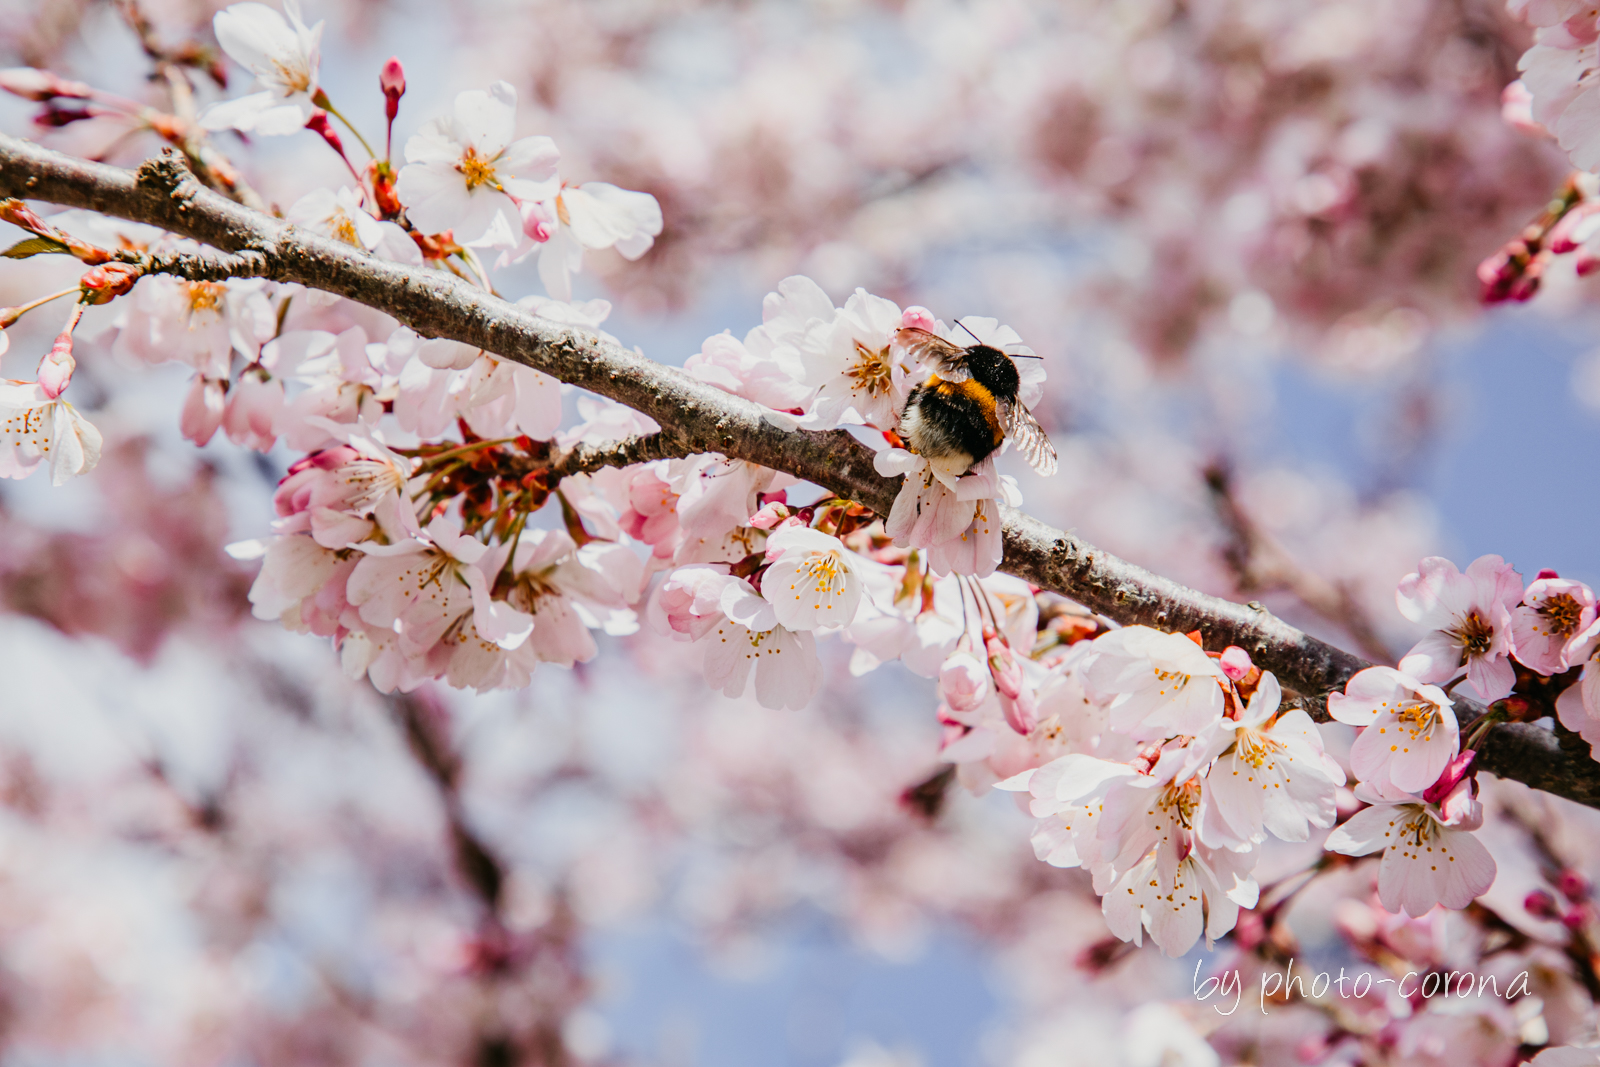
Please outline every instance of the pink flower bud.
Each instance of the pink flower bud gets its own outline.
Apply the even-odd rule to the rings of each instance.
[[[518,207],[521,214],[524,235],[536,243],[547,242],[553,234],[556,216],[553,210],[544,204],[531,201],[519,201]]]
[[[70,331],[63,331],[56,339],[51,349],[41,361],[37,373],[38,382],[48,396],[54,400],[68,387],[75,365],[75,361],[72,355],[72,336]]]
[[[406,89],[406,85],[404,69],[398,57],[391,57],[384,65],[380,73],[380,86],[386,99],[386,119],[392,123],[398,112],[399,101]]]
[[[1589,879],[1582,872],[1568,868],[1561,872],[1556,881],[1557,888],[1570,902],[1577,903],[1587,900],[1590,896],[1593,888]]]
[[[757,529],[769,530],[791,516],[784,503],[774,502],[765,505],[758,512],[751,516],[748,525]]]
[[[225,394],[224,383],[197,375],[193,380],[180,415],[180,431],[185,438],[200,446],[206,445],[221,425],[225,407]]]
[[[931,313],[925,308],[918,306],[913,306],[906,309],[902,315],[902,327],[920,329],[930,332],[936,332],[936,321]]]
[[[1561,916],[1561,921],[1569,930],[1577,930],[1584,926],[1589,918],[1589,909],[1585,906],[1579,906],[1568,911]]]
[[[1249,673],[1253,666],[1250,656],[1245,650],[1237,646],[1228,646],[1220,656],[1219,663],[1225,675],[1234,682],[1242,679]]]
[[[88,85],[63,79],[51,72],[25,67],[0,70],[0,88],[13,94],[35,102],[45,102],[55,97],[89,98],[92,91]]]
[[[990,694],[990,673],[976,657],[968,652],[958,651],[947,657],[940,670],[939,681],[940,696],[954,712],[969,712],[977,709]]]
[[[1550,919],[1559,918],[1560,914],[1554,896],[1544,889],[1535,889],[1526,895],[1523,906],[1529,914],[1539,918]]]
[[[1559,579],[1559,575],[1557,571],[1547,568],[1540,570],[1536,576],[1535,580]]]
[[[1424,800],[1430,803],[1443,806],[1447,799],[1456,788],[1467,776],[1476,755],[1476,749],[1467,749],[1454,758],[1446,767],[1434,784],[1428,787],[1423,794]]]
[[[305,127],[319,134],[332,149],[342,156],[344,152],[341,139],[331,125],[327,112],[317,108],[313,112],[311,118],[307,121]]]

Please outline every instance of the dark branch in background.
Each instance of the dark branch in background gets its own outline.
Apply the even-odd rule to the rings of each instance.
[[[590,994],[579,949],[577,919],[564,897],[558,897],[552,916],[534,931],[516,932],[507,925],[503,904],[507,866],[466,820],[461,795],[462,764],[449,739],[449,711],[425,688],[411,694],[398,694],[387,698],[394,719],[403,732],[414,758],[435,786],[444,808],[457,872],[482,909],[468,969],[490,987],[531,986],[539,993],[521,1001],[532,1013],[504,1012],[499,1006],[517,999],[498,994],[484,998],[493,1008],[479,1021],[471,1063],[489,1065],[529,1064],[535,1067],[564,1067],[571,1062],[562,1034],[562,1023]]]
[[[424,336],[450,338],[529,366],[646,413],[662,427],[649,447],[662,456],[714,452],[784,471],[887,515],[901,482],[882,478],[873,469],[872,452],[846,432],[786,431],[766,418],[766,410],[594,334],[545,320],[445,273],[380,261],[346,244],[306,233],[203,188],[173,152],[147,162],[134,174],[0,135],[0,194],[87,209],[160,227],[230,253],[209,267],[328,291],[385,312]],[[1204,594],[1157,575],[1013,509],[1004,509],[1005,571],[1125,624],[1143,624],[1181,632],[1200,630],[1214,650],[1234,643],[1306,698],[1308,708],[1320,720],[1327,719],[1324,698],[1369,662],[1310,636],[1256,605],[1241,605]],[[1481,748],[1479,767],[1600,808],[1600,768],[1579,739],[1514,722],[1494,725]],[[168,260],[159,269],[182,274],[186,263]]]
[[[1213,508],[1230,538],[1223,550],[1223,558],[1233,572],[1238,590],[1246,595],[1285,590],[1313,612],[1347,631],[1366,656],[1379,663],[1388,663],[1393,655],[1347,586],[1330,582],[1298,565],[1283,547],[1259,529],[1234,495],[1232,472],[1226,463],[1218,461],[1205,468],[1204,477]]]

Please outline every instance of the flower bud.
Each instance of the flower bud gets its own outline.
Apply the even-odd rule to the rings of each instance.
[[[84,273],[80,279],[81,301],[92,306],[103,304],[128,293],[142,275],[141,269],[135,266],[118,262],[107,262],[94,267]]]
[[[1545,889],[1535,889],[1526,895],[1523,906],[1529,914],[1539,918],[1550,919],[1559,918],[1560,914],[1554,896]]]
[[[57,97],[88,98],[92,91],[88,85],[63,79],[51,72],[27,67],[0,69],[0,88],[20,97],[36,102],[45,102]]]
[[[1245,650],[1237,646],[1228,646],[1220,655],[1219,664],[1226,676],[1236,682],[1241,680],[1249,673],[1253,666],[1250,656]]]
[[[313,110],[311,118],[307,121],[305,127],[319,134],[332,149],[342,156],[344,152],[341,139],[331,125],[327,112],[321,109]]]
[[[1587,900],[1592,892],[1592,885],[1589,879],[1581,872],[1569,868],[1561,872],[1556,881],[1557,888],[1570,902],[1577,903]]]
[[[76,364],[72,354],[72,335],[69,329],[59,334],[50,350],[40,362],[37,373],[38,384],[52,400],[56,398],[67,388]]]
[[[939,689],[941,697],[952,710],[958,712],[969,712],[977,709],[990,694],[990,673],[982,662],[969,652],[958,651],[946,658],[941,668],[939,678]]]
[[[542,243],[548,241],[553,233],[556,220],[554,212],[544,204],[531,201],[519,201],[518,206],[521,215],[524,234],[532,241]]]
[[[397,117],[399,101],[406,89],[405,75],[403,67],[398,57],[391,57],[384,65],[380,73],[380,86],[385,97],[386,107],[386,118],[390,123]]]
[[[913,306],[908,308],[903,312],[901,324],[903,328],[921,329],[930,332],[936,332],[936,321],[929,310],[920,306]]]

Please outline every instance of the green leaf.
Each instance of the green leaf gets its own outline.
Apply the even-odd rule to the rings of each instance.
[[[21,259],[40,254],[67,253],[71,250],[68,246],[52,238],[40,236],[34,236],[22,240],[0,254],[7,258]]]

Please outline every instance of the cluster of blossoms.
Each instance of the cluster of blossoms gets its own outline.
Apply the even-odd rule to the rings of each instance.
[[[1042,617],[1036,589],[1001,573],[1001,508],[1022,500],[995,460],[918,454],[906,412],[915,390],[937,372],[924,339],[990,348],[1014,362],[1023,409],[1040,402],[1045,372],[1015,331],[988,317],[946,322],[859,289],[839,308],[809,277],[789,277],[765,300],[760,327],[709,338],[684,367],[696,379],[761,406],[774,425],[814,431],[850,427],[876,443],[876,470],[905,480],[882,520],[851,501],[809,493],[788,474],[717,454],[568,471],[570,457],[656,431],[654,423],[617,405],[578,396],[579,424],[563,429],[564,387],[544,374],[449,340],[426,340],[321,294],[258,280],[195,281],[146,271],[193,248],[160,233],[72,211],[43,218],[10,203],[4,217],[31,233],[25,253],[67,252],[87,264],[67,324],[31,382],[6,383],[0,475],[23,476],[48,458],[56,481],[94,466],[100,437],[60,396],[72,379],[72,337],[86,307],[112,303],[113,353],[147,363],[178,361],[195,371],[180,419],[184,436],[203,446],[221,429],[233,442],[265,452],[281,441],[300,454],[276,491],[276,536],[235,546],[236,556],[264,560],[249,597],[257,616],[333,640],[347,672],[391,693],[436,679],[481,691],[525,687],[541,662],[570,666],[598,654],[593,632],[633,633],[641,608],[659,633],[694,646],[711,688],[774,708],[804,707],[823,683],[816,636],[836,633],[853,646],[853,674],[895,659],[938,684],[944,756],[967,786],[1028,793],[1038,857],[1089,871],[1112,933],[1177,954],[1227,933],[1261,894],[1253,873],[1267,837],[1299,842],[1327,829],[1326,848],[1353,855],[1383,851],[1377,893],[1385,907],[1417,917],[1435,907],[1462,908],[1492,883],[1495,864],[1471,833],[1483,819],[1448,689],[1462,679],[1483,701],[1505,702],[1519,683],[1514,662],[1541,676],[1584,671],[1557,703],[1562,722],[1600,744],[1600,690],[1589,669],[1600,635],[1593,592],[1547,573],[1528,587],[1498,556],[1481,558],[1465,572],[1434,558],[1400,584],[1400,612],[1431,631],[1398,665],[1364,670],[1328,702],[1334,719],[1364,728],[1350,753],[1354,792],[1304,709],[1283,707],[1281,684],[1238,647],[1208,654],[1199,636],[1113,628],[1067,609]],[[547,294],[519,302],[531,315],[597,333],[610,310],[604,301],[572,303],[571,280],[589,249],[642,257],[663,227],[655,199],[603,183],[565,186],[551,139],[515,136],[515,93],[505,82],[458,96],[453,112],[406,142],[403,166],[376,155],[356,167],[328,118],[340,117],[316,82],[320,27],[248,2],[216,16],[218,41],[260,79],[260,91],[206,110],[201,126],[272,135],[312,129],[348,166],[355,185],[310,191],[287,210],[288,220],[385,260],[449,271],[489,289],[491,272],[535,255]],[[406,83],[393,60],[379,78],[391,126]]]

